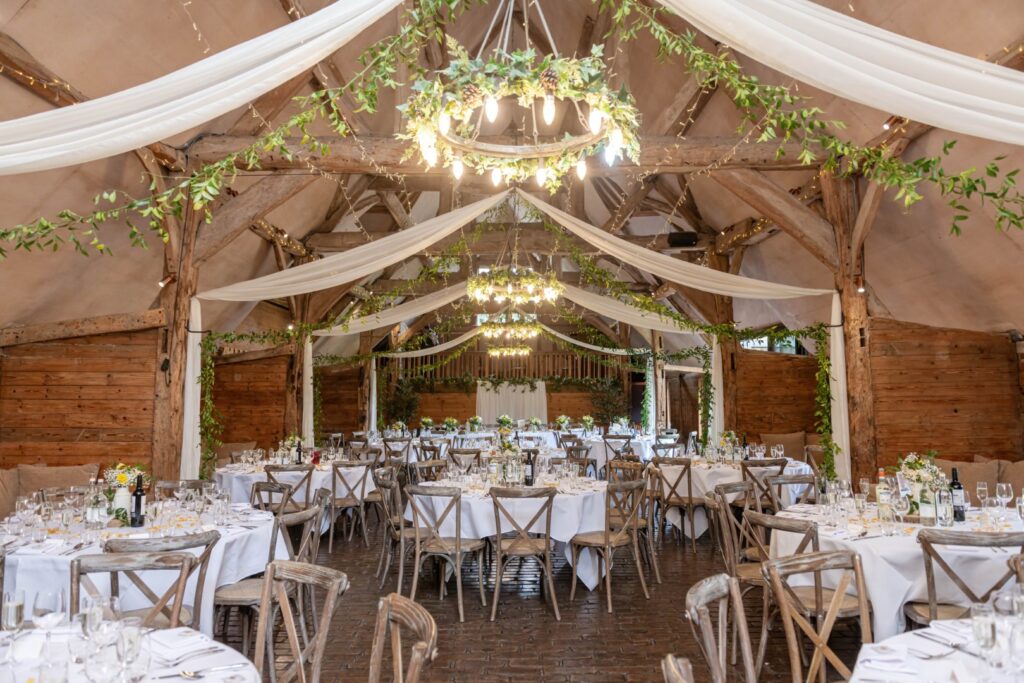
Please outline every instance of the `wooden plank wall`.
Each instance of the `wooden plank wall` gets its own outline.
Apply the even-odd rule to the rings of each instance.
[[[285,435],[285,414],[287,375],[291,360],[289,355],[256,360],[230,363],[218,363],[215,371],[214,402],[222,417],[223,432],[219,440],[225,443],[256,441],[259,448],[276,448]]]
[[[453,390],[421,393],[418,408],[412,425],[417,427],[420,416],[429,416],[437,424],[447,417],[453,417],[462,422],[476,414],[476,392],[465,393],[461,391]]]
[[[736,433],[746,433],[748,440],[757,440],[762,433],[784,433],[798,431],[815,432],[814,401],[815,375],[818,364],[813,357],[742,349],[736,354],[737,414],[736,425],[729,425]]]
[[[354,431],[362,429],[358,404],[358,395],[360,368],[355,367],[347,368],[319,368],[321,404],[320,432],[324,435],[341,431],[348,437]]]
[[[585,391],[579,391],[565,390],[567,391],[547,392],[547,400],[548,414],[546,418],[549,422],[553,422],[556,417],[563,414],[567,415],[575,421],[582,416],[589,414],[593,416],[594,408],[590,393]]]
[[[667,391],[669,399],[669,422],[671,426],[679,430],[680,435],[687,435],[692,431],[697,431],[699,423],[699,399],[698,394],[701,375],[694,373],[674,373],[668,373],[667,384]]]
[[[125,461],[151,467],[154,397],[160,329],[108,334],[11,346],[0,349],[0,467],[7,468],[22,463],[45,463],[55,465]]]
[[[1022,458],[1022,423],[1019,362],[1014,345],[1006,335],[937,328],[873,317],[870,323],[869,349],[873,387],[878,466],[894,465],[898,457],[911,451],[937,450],[943,458],[970,460],[975,455],[1016,460]]]

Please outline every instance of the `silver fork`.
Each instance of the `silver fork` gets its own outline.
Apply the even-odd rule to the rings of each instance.
[[[954,650],[950,649],[944,652],[936,653],[928,653],[912,648],[908,648],[908,652],[916,658],[924,660],[940,659],[949,656]]]
[[[214,654],[221,651],[220,646],[212,646],[199,650],[190,652],[172,659],[159,658],[164,666],[172,668],[177,666],[186,661],[193,658]]]

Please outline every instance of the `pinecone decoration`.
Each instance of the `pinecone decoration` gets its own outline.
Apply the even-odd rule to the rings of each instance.
[[[483,98],[481,89],[474,84],[470,83],[462,90],[462,100],[464,105],[470,109],[474,109],[481,105]]]
[[[554,91],[558,85],[558,78],[556,73],[553,69],[549,68],[540,75],[540,83],[547,91]]]

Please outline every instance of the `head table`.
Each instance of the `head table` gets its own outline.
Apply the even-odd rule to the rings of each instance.
[[[268,562],[273,519],[271,514],[254,510],[247,504],[235,506],[226,523],[217,525],[208,518],[186,513],[172,516],[165,515],[163,523],[140,528],[104,529],[97,543],[85,543],[80,534],[62,537],[53,535],[40,542],[32,542],[25,534],[5,535],[2,541],[6,554],[6,567],[3,590],[8,593],[24,591],[26,611],[31,609],[36,593],[61,587],[68,596],[70,586],[70,566],[73,559],[84,555],[102,553],[102,542],[114,538],[128,538],[133,539],[180,535],[216,529],[222,536],[211,552],[202,598],[199,628],[204,634],[212,635],[214,623],[213,597],[216,589],[262,572]],[[152,606],[134,585],[127,581],[120,581],[122,609],[134,609]],[[171,572],[140,572],[140,576],[159,594],[171,585]],[[185,594],[189,605],[195,592],[198,571],[190,577]],[[109,595],[109,580],[96,576],[91,579],[98,590]],[[287,559],[287,548],[279,536],[274,557]],[[191,549],[192,553],[198,555],[202,549]]]
[[[23,631],[15,638],[6,632],[0,640],[0,680],[4,683],[31,683],[52,681],[67,681],[71,683],[94,683],[119,680],[124,665],[127,676],[122,680],[137,680],[141,683],[172,678],[177,673],[190,670],[210,683],[259,683],[260,679],[253,663],[233,648],[214,641],[204,634],[185,628],[168,629],[141,633],[135,659],[129,663],[122,663],[116,642],[104,643],[86,637],[78,625],[66,625],[52,630],[49,644],[41,631]]]
[[[884,536],[877,520],[877,510],[870,504],[862,517],[853,517],[847,522],[829,526],[817,506],[794,506],[779,514],[818,523],[819,542],[821,551],[851,550],[860,554],[873,614],[873,634],[877,641],[896,635],[904,630],[903,605],[909,602],[928,602],[923,550],[916,539],[922,525],[906,523],[897,525],[895,536]],[[956,573],[975,591],[983,593],[1007,570],[1007,561],[1012,554],[1002,549],[980,547],[942,546],[942,556]],[[999,524],[989,523],[984,515],[977,511],[969,511],[966,522],[954,524],[954,530],[984,532],[1021,530],[1022,522],[1007,510],[1006,520]],[[970,607],[964,595],[941,569],[936,566],[935,577],[938,601]],[[798,534],[787,532],[773,532],[770,548],[771,557],[783,557],[793,553],[800,539]],[[1004,587],[1005,591],[1014,590],[1014,582],[1009,580]],[[829,576],[825,573],[822,584],[830,588]]]

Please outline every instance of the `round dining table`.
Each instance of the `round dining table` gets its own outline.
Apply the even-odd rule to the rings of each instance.
[[[258,465],[254,466],[239,463],[225,466],[217,469],[214,474],[217,487],[229,492],[232,503],[248,503],[251,498],[252,485],[257,482],[269,480],[262,466]],[[362,491],[363,497],[376,489],[371,472],[367,472],[367,466],[341,469],[342,475],[355,492],[359,494],[359,481],[366,472],[365,486]],[[305,503],[305,486],[298,487],[304,476],[305,472],[275,472],[274,476],[277,481],[296,487],[291,498],[298,503]],[[310,495],[314,494],[320,488],[332,489],[332,466],[322,463],[314,468],[311,478]],[[345,497],[348,492],[339,481],[337,489],[338,497]]]
[[[188,680],[183,676],[174,675],[186,671],[209,683],[259,683],[260,678],[252,662],[235,649],[213,640],[207,635],[188,628],[153,630],[143,637],[138,671],[147,673],[140,683],[164,680]],[[79,647],[71,641],[86,644],[79,627],[66,625],[51,631],[49,647],[42,631],[24,631],[15,638],[5,632],[0,640],[0,680],[4,683],[35,683],[39,681],[65,680],[69,683],[96,683],[99,672],[91,657],[80,662]],[[117,663],[114,646],[110,645],[104,659]]]
[[[900,634],[906,628],[903,607],[908,602],[927,602],[928,594],[923,550],[916,539],[922,525],[908,523],[898,524],[894,536],[883,535],[874,506],[869,504],[863,518],[854,517],[845,525],[829,526],[817,506],[801,506],[790,507],[780,515],[817,522],[820,551],[853,550],[860,555],[873,615],[873,631],[876,641]],[[941,546],[941,556],[976,594],[983,594],[1008,571],[1007,562],[1014,553],[1004,549],[983,547]],[[995,528],[980,511],[969,511],[966,522],[955,522],[953,529],[978,533],[1022,530],[1022,523],[1014,516]],[[937,602],[970,606],[970,601],[942,569],[936,564],[934,572]],[[770,548],[771,557],[783,557],[794,553],[801,535],[788,532],[773,532]],[[1015,581],[1009,580],[1003,585],[1002,591],[1014,590]],[[825,587],[834,587],[826,573],[822,580]]]
[[[571,486],[559,481],[558,493],[554,498],[551,515],[551,539],[556,545],[556,551],[561,551],[571,563],[569,541],[578,533],[597,531],[604,529],[606,482],[589,479],[577,479]],[[495,536],[497,532],[493,500],[489,494],[489,485],[474,483],[440,481],[424,484],[428,486],[458,486],[461,490],[461,536],[465,539],[482,539]],[[593,550],[587,549],[581,554],[575,570],[577,577],[590,590],[595,589],[603,577],[598,570],[598,556]],[[503,499],[502,504],[524,529],[542,504],[538,499]],[[417,504],[431,506],[434,515],[442,515],[449,499],[419,496]],[[455,515],[451,512],[440,526],[441,536],[455,536]],[[502,532],[511,532],[515,529],[503,519]],[[412,521],[412,508],[406,505],[405,519]]]

